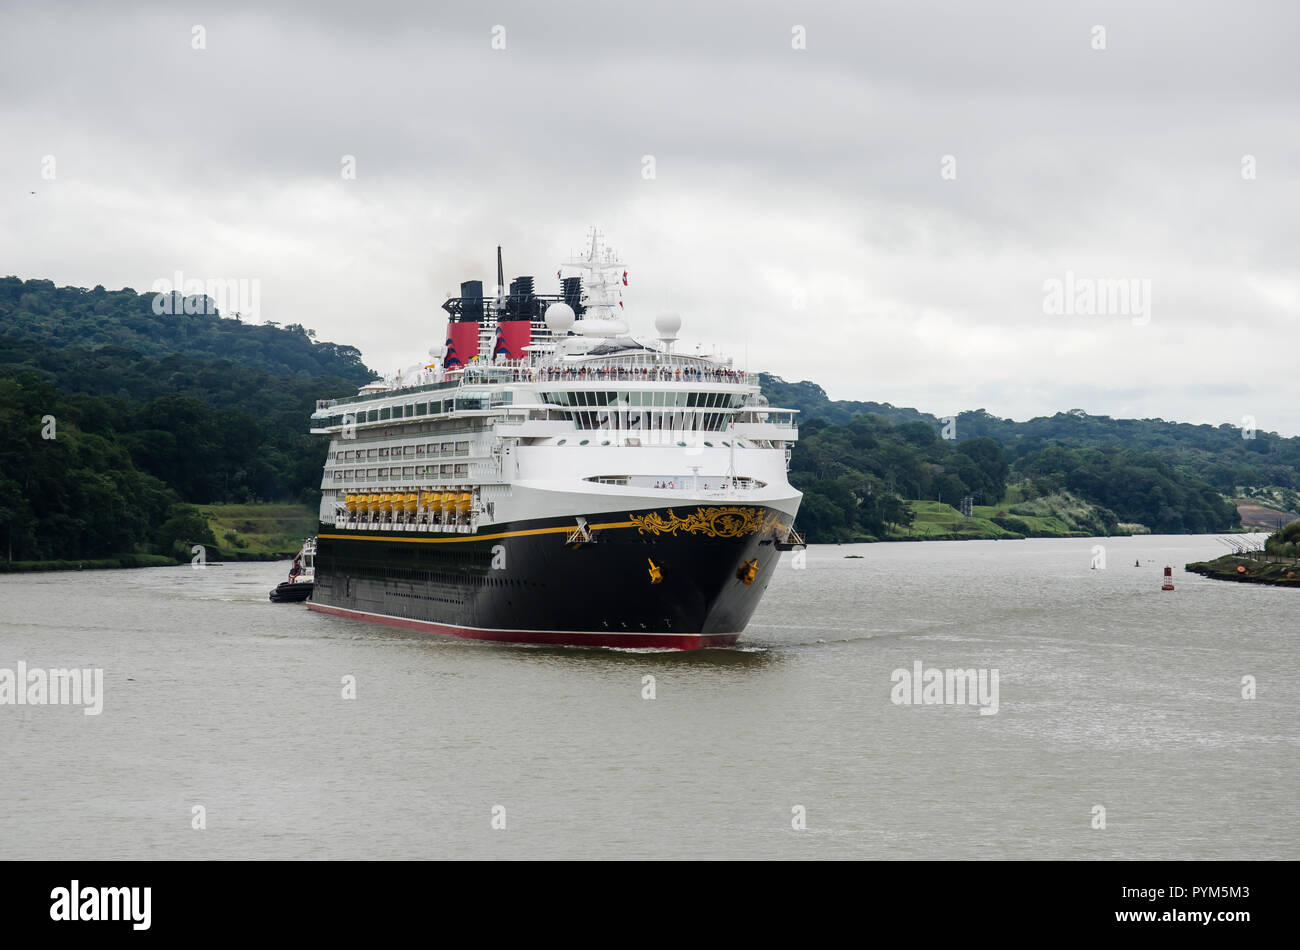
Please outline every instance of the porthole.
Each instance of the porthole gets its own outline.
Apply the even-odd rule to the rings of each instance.
[[[560,439],[556,444],[561,446],[565,444],[566,444],[567,440],[565,439]]]
[[[707,447],[713,447],[713,443],[706,441],[703,444]]]
[[[602,447],[603,446],[607,446],[611,444],[609,440],[605,440],[601,442]]]
[[[583,439],[585,440],[581,440],[579,444],[582,446],[585,446],[589,444],[589,440]]]

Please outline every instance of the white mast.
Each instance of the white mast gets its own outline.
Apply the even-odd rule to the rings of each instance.
[[[565,262],[563,266],[585,270],[589,273],[583,280],[582,302],[585,309],[584,316],[573,325],[574,332],[595,337],[610,337],[624,335],[628,332],[626,323],[622,316],[620,304],[621,293],[620,288],[625,278],[626,270],[613,251],[603,244],[603,233],[593,226],[590,232],[590,246],[585,256],[577,256]]]

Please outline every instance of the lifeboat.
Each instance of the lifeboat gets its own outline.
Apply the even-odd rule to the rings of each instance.
[[[471,510],[472,504],[472,492],[466,491],[459,494],[456,500],[456,511],[463,513],[467,513]]]
[[[418,504],[418,494],[413,493],[405,495],[404,506],[406,512],[413,513],[417,510]]]

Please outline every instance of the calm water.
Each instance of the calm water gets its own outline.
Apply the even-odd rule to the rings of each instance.
[[[501,646],[413,635],[267,602],[287,563],[0,577],[0,667],[103,667],[104,713],[89,718],[77,707],[0,706],[0,854],[13,858],[1007,858],[1300,858],[1296,619],[1300,593],[1206,580],[1180,571],[1183,563],[1223,552],[1213,538],[1149,537],[1105,540],[1108,570],[1088,570],[1095,541],[944,542],[811,548],[803,571],[784,563],[739,648],[690,654]],[[974,706],[894,706],[890,673],[920,660],[928,667],[999,669],[1000,712],[982,717]],[[1164,564],[1175,566],[1176,592],[1159,591]],[[1241,698],[1244,675],[1257,677],[1258,698]],[[343,676],[356,676],[356,700],[341,699]],[[206,808],[207,830],[190,828],[195,804]],[[1106,829],[1090,828],[1095,804],[1106,808]],[[806,830],[790,827],[795,805],[806,808]],[[644,675],[654,675],[657,699],[642,699]],[[495,805],[505,806],[506,828],[490,827]]]

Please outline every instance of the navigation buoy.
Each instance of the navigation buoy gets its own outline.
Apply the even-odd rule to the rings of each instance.
[[[1175,589],[1172,578],[1172,567],[1166,566],[1164,570],[1164,578],[1161,590],[1171,591]]]
[[[1135,567],[1139,567],[1141,566],[1140,559],[1139,560],[1135,560]]]

